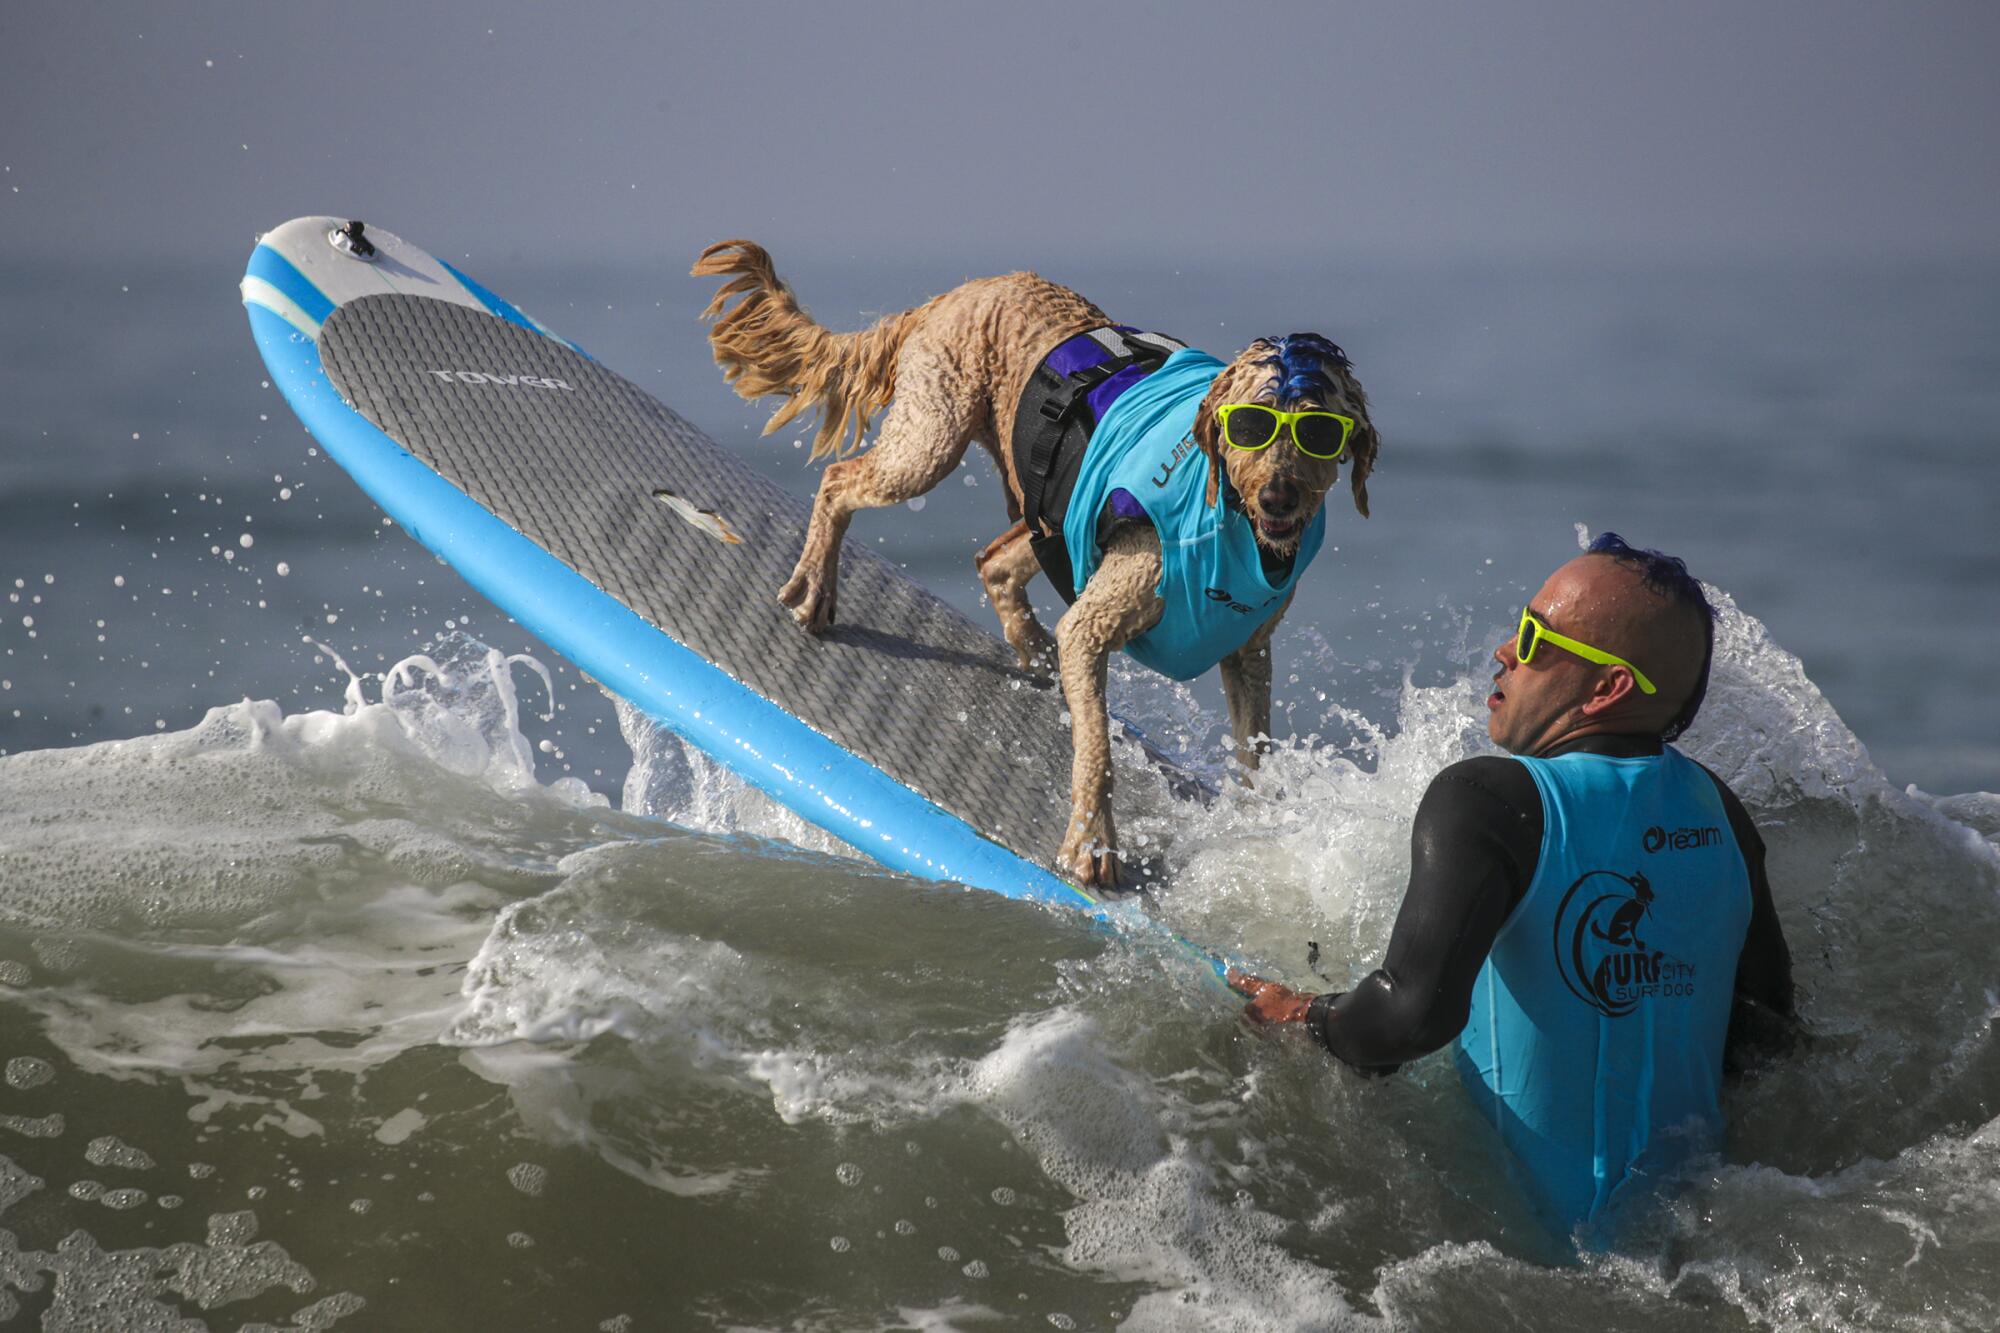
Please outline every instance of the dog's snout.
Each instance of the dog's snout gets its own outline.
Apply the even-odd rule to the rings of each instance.
[[[1277,515],[1287,514],[1298,508],[1301,498],[1299,488],[1292,482],[1282,479],[1275,479],[1260,489],[1258,497],[1260,507],[1268,514]]]

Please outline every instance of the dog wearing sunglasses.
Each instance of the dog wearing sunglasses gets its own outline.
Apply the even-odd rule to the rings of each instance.
[[[838,551],[854,512],[912,500],[939,485],[975,441],[990,454],[1006,484],[1010,528],[979,552],[974,563],[1022,668],[1059,674],[1072,727],[1071,813],[1056,855],[1057,869],[1083,887],[1118,888],[1125,876],[1116,850],[1106,688],[1107,658],[1118,649],[1178,680],[1220,667],[1239,764],[1254,770],[1271,724],[1271,638],[1325,532],[1324,501],[1346,465],[1354,506],[1364,518],[1378,443],[1363,390],[1340,348],[1315,333],[1257,339],[1226,364],[1162,336],[1116,325],[1081,295],[1029,272],[973,280],[856,333],[828,331],[799,305],[761,245],[726,239],[703,250],[691,273],[727,279],[703,312],[715,358],[739,396],[786,398],[764,429],[767,435],[813,407],[822,412],[811,457],[834,456],[821,478],[797,568],[776,594],[805,632],[822,633],[836,620]],[[1070,604],[1051,636],[1036,619],[1025,590],[1044,571]],[[857,453],[873,416],[886,409],[870,448]]]

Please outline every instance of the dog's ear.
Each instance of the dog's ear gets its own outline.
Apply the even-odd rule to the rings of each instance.
[[[1364,420],[1358,423],[1351,445],[1352,465],[1350,480],[1355,507],[1364,519],[1370,515],[1366,481],[1373,469],[1379,446],[1379,438],[1372,424]]]
[[[1222,470],[1224,466],[1220,448],[1219,425],[1215,409],[1217,400],[1216,388],[1212,386],[1198,408],[1191,434],[1208,459],[1209,469],[1205,501],[1206,505],[1213,506],[1217,503]]]

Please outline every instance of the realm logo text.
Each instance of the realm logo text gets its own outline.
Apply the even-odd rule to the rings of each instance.
[[[1648,853],[1656,853],[1665,850],[1684,850],[1700,848],[1720,844],[1720,832],[1716,826],[1688,827],[1670,830],[1657,825],[1648,828],[1643,836],[1643,848]]]
[[[525,374],[499,374],[473,371],[432,369],[428,372],[447,382],[456,381],[468,384],[489,384],[506,387],[528,387],[575,392],[575,388],[564,380]]]

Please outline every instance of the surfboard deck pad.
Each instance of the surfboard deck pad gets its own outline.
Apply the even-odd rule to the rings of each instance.
[[[1031,860],[1048,859],[1067,819],[1070,755],[1059,690],[1019,669],[1012,650],[873,553],[848,542],[840,555],[840,622],[820,637],[807,634],[775,598],[802,548],[810,505],[755,473],[657,400],[594,361],[536,332],[453,302],[399,292],[348,300],[327,317],[318,341],[328,379],[349,404],[458,489],[660,629],[847,748]],[[713,527],[690,520],[689,511],[714,515]]]

